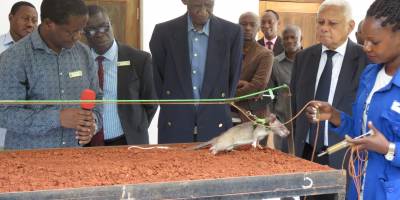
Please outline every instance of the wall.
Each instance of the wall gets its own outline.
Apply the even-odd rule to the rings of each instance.
[[[357,29],[358,25],[361,20],[365,18],[366,14],[367,11],[369,7],[374,1],[375,0],[349,0],[349,2],[352,8],[353,12],[353,17],[356,23],[354,30],[351,35],[351,39],[356,42],[355,33]]]

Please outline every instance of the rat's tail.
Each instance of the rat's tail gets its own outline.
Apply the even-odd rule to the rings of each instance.
[[[186,150],[195,150],[203,148],[213,143],[215,143],[213,142],[217,139],[215,138],[214,138],[210,140],[209,141],[198,144],[198,145],[186,148]]]

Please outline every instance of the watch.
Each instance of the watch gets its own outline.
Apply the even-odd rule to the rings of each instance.
[[[385,159],[389,161],[393,161],[394,157],[395,151],[396,146],[395,143],[389,143],[389,149],[387,153],[386,155],[385,153]]]

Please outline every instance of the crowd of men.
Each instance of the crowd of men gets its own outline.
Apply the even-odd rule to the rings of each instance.
[[[275,10],[266,10],[261,17],[251,12],[243,13],[236,24],[213,15],[214,0],[192,0],[182,1],[187,7],[187,12],[175,19],[156,25],[150,43],[151,54],[131,47],[116,40],[113,33],[112,22],[106,10],[98,5],[87,5],[81,0],[43,0],[40,10],[41,25],[38,25],[38,15],[34,6],[27,2],[18,2],[13,6],[9,15],[10,31],[0,37],[0,100],[78,100],[81,91],[86,88],[94,90],[99,100],[135,99],[216,99],[240,96],[285,84],[291,87],[291,97],[288,91],[277,91],[278,101],[272,101],[261,97],[238,102],[240,107],[262,118],[272,111],[282,121],[287,121],[310,101],[315,99],[329,102],[346,113],[351,113],[351,104],[354,100],[360,74],[369,61],[361,47],[348,38],[355,25],[349,4],[344,0],[327,0],[322,3],[317,13],[316,32],[319,43],[303,50],[301,29],[293,24],[287,24],[279,34],[280,16]],[[99,104],[92,110],[81,110],[79,105],[63,104],[37,105],[28,103],[24,105],[0,105],[0,127],[7,130],[4,145],[6,149],[18,149],[110,145],[149,144],[148,129],[158,105],[125,105],[113,103]],[[229,129],[233,124],[248,120],[243,114],[225,104],[208,105],[200,104],[193,105],[183,104],[161,104],[158,127],[158,144],[205,141]],[[319,138],[315,138],[315,127],[307,122],[305,115],[301,115],[294,123],[295,152],[297,156],[309,159],[315,144],[318,152],[324,151],[328,147],[344,139],[334,134],[329,134],[327,122],[321,122],[321,133]],[[289,152],[286,138],[270,137],[266,143],[270,147]],[[341,154],[323,157],[316,162],[341,168]],[[81,36],[86,36],[88,46],[80,42]],[[260,29],[264,35],[260,40],[255,40]],[[357,36],[362,36],[359,29]]]
[[[158,122],[158,144],[207,141],[237,124],[249,121],[248,113],[263,119],[272,112],[282,121],[289,121],[297,116],[291,128],[294,140],[290,145],[288,139],[270,135],[266,142],[267,146],[310,160],[339,169],[343,166],[344,151],[320,157],[314,156],[342,140],[346,131],[356,137],[372,129],[375,136],[358,140],[348,140],[358,148],[370,150],[371,155],[367,169],[369,176],[356,193],[353,183],[348,181],[351,200],[365,191],[365,199],[379,199],[387,194],[383,191],[398,184],[399,162],[396,146],[399,136],[400,121],[399,72],[400,61],[399,2],[395,0],[376,0],[369,9],[366,18],[360,23],[356,32],[357,44],[348,37],[355,27],[350,4],[345,0],[324,0],[318,9],[315,32],[319,43],[303,49],[301,28],[293,24],[286,24],[279,33],[280,20],[279,11],[265,10],[260,17],[252,12],[243,13],[235,24],[213,15],[214,0],[181,0],[188,10],[182,16],[156,25],[149,44],[151,53],[139,50],[122,43],[114,37],[112,22],[106,10],[98,5],[87,5],[81,0],[43,0],[40,9],[41,24],[38,26],[38,14],[35,7],[30,3],[22,1],[13,5],[9,15],[10,31],[0,37],[0,100],[19,100],[26,103],[0,103],[0,145],[7,149],[19,149],[127,145],[149,143],[148,129],[158,107],[154,104],[117,104],[114,100],[173,100],[192,99],[194,104],[169,103],[159,105],[160,111]],[[233,98],[280,86],[286,84],[291,89],[274,91],[276,98],[272,99],[262,96],[237,102],[237,107],[250,112],[241,112],[228,104],[204,104],[199,100]],[[81,91],[88,88],[95,92],[97,100],[105,100],[91,109],[83,109],[78,105],[64,102],[79,100]],[[334,195],[312,196],[308,199],[335,199]],[[35,103],[34,100],[52,100],[47,104]],[[399,199],[400,191],[395,190],[397,196],[389,195],[393,199]],[[260,29],[264,37],[255,40]],[[86,37],[87,45],[80,42],[82,36]],[[385,183],[385,187],[371,185]],[[356,111],[354,118],[349,116]],[[376,122],[376,128],[370,121]]]
[[[318,89],[324,80],[332,84],[324,89],[325,99],[337,105],[343,104],[342,109],[349,112],[357,85],[357,78],[367,62],[365,53],[347,37],[354,27],[350,8],[345,1],[325,1],[318,11],[317,33],[320,43],[302,51],[302,35],[299,26],[288,23],[279,34],[280,16],[275,10],[266,10],[261,17],[251,12],[243,13],[236,24],[224,20],[213,15],[214,0],[182,1],[187,7],[187,13],[176,19],[156,25],[150,43],[151,54],[128,46],[117,41],[114,37],[111,20],[104,8],[96,5],[87,6],[80,0],[65,1],[58,0],[52,1],[44,0],[41,6],[41,23],[38,27],[38,13],[32,4],[22,1],[14,4],[9,15],[10,31],[0,37],[1,43],[0,76],[3,83],[0,89],[2,99],[34,100],[47,99],[66,100],[79,99],[80,90],[90,88],[97,92],[97,98],[105,100],[128,99],[196,99],[227,98],[244,95],[285,84],[292,87],[292,105],[289,104],[289,94],[285,91],[278,91],[278,101],[270,102],[267,97],[239,101],[239,106],[262,118],[269,112],[274,112],[281,121],[287,121],[309,101],[317,97]],[[1,105],[1,126],[7,129],[5,148],[29,148],[89,145],[145,144],[149,142],[147,129],[158,105],[123,105],[113,104],[98,105],[93,111],[83,111],[76,106],[56,105]],[[227,105],[160,105],[159,128],[159,143],[191,142],[207,140],[232,127],[232,117],[239,116],[239,123],[248,120],[243,114]],[[302,116],[295,122],[297,152],[301,155],[311,142],[310,126]],[[269,138],[268,146],[287,151],[286,139]],[[329,143],[326,129],[324,139],[322,149],[342,138],[332,138]],[[326,63],[334,66],[332,72],[323,73]],[[88,46],[79,42],[82,34],[87,38]],[[264,36],[258,41],[256,37],[260,29]],[[328,50],[337,50],[333,56],[328,55]],[[331,77],[320,79],[322,75]]]

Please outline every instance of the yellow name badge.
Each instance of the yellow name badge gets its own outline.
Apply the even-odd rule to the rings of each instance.
[[[69,74],[69,78],[73,78],[82,77],[83,74],[81,70],[77,71],[71,72]]]
[[[118,67],[130,66],[131,64],[132,63],[128,60],[129,61],[119,61],[117,64]]]

